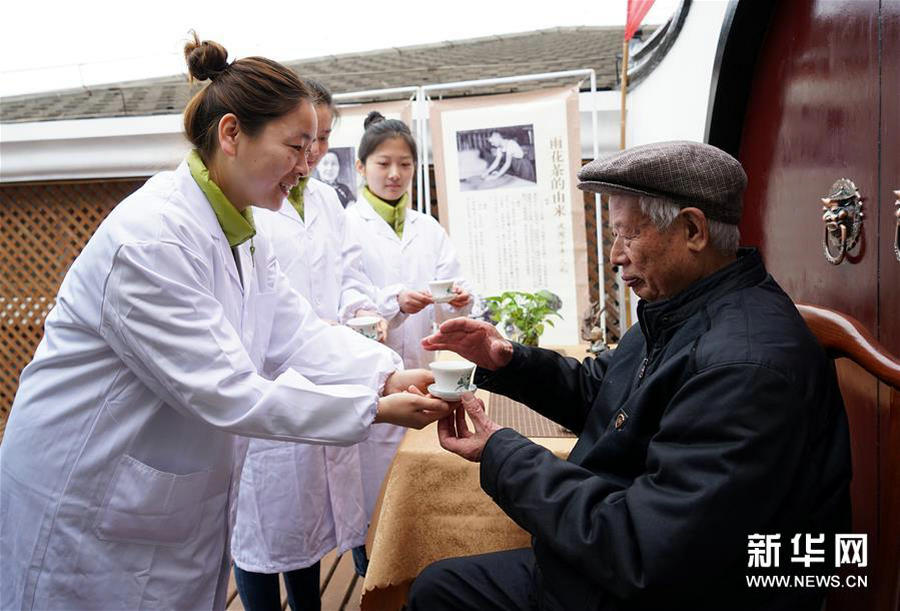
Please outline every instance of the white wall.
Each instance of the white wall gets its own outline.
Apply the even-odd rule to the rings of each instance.
[[[183,135],[180,114],[161,116],[93,119],[11,124],[3,124],[0,128],[0,182],[35,181],[92,178],[148,176],[165,169],[174,169],[189,150],[189,144]]]
[[[704,141],[705,130],[714,62],[722,25],[728,4],[727,0],[694,0],[679,36],[660,64],[627,95],[626,147],[660,141],[677,140]],[[637,321],[637,297],[631,292],[630,299],[632,325]]]
[[[9,182],[118,177],[148,176],[160,171],[176,167],[190,147],[182,132],[182,118],[180,114],[154,116],[53,121],[0,125],[0,182]],[[618,148],[620,92],[616,91],[601,91],[592,96],[589,91],[579,94],[582,156],[588,160],[594,157],[593,128],[591,108],[596,104],[598,119],[598,146],[600,155],[609,154]]]
[[[675,140],[702,141],[704,137],[713,65],[721,29],[728,4],[727,0],[695,0],[692,4],[681,32],[669,52],[652,73],[629,92],[627,102],[626,147],[658,141]]]

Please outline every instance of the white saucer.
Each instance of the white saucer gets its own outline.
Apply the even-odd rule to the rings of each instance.
[[[426,388],[431,395],[446,401],[455,402],[461,400],[461,395],[465,392],[474,392],[478,387],[472,383],[467,390],[457,391],[450,391],[437,389],[433,383]]]
[[[457,297],[457,293],[452,295],[447,295],[433,298],[433,303],[448,303]]]

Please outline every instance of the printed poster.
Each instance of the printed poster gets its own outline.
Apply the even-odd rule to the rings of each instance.
[[[466,277],[481,296],[498,295],[507,289],[531,292],[546,289],[560,296],[562,320],[554,319],[555,327],[548,327],[541,338],[542,345],[567,346],[580,343],[580,318],[588,304],[587,264],[583,196],[577,188],[576,172],[580,167],[580,144],[577,89],[567,87],[517,94],[432,102],[430,115],[440,219],[456,247]]]

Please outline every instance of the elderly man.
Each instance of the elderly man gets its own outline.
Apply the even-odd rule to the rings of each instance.
[[[768,274],[756,250],[736,248],[746,177],[738,161],[712,146],[686,141],[640,146],[588,165],[580,172],[580,189],[610,194],[609,209],[614,238],[609,260],[622,269],[622,279],[640,298],[637,324],[624,335],[617,349],[580,363],[551,351],[510,343],[483,321],[451,319],[422,343],[429,349],[451,349],[478,364],[478,385],[522,402],[578,434],[577,442],[567,461],[488,419],[479,400],[466,396],[456,415],[439,423],[441,445],[470,460],[480,461],[481,486],[534,540],[531,548],[437,562],[424,570],[410,591],[410,610],[467,609],[710,609],[812,610],[820,608],[823,593],[812,589],[748,587],[746,577],[768,565],[754,563],[748,546],[761,535],[778,535],[783,568],[792,554],[807,551],[790,546],[794,534],[824,535],[823,550],[836,532],[849,531],[849,442],[846,418],[833,367],[785,293]],[[474,432],[467,427],[464,412],[473,420]]]

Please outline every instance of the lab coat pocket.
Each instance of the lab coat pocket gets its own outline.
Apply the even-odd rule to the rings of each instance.
[[[95,533],[102,540],[175,546],[185,543],[195,531],[202,513],[202,501],[210,474],[208,470],[181,475],[157,470],[125,454],[117,466],[107,490],[104,501],[95,523]]]

